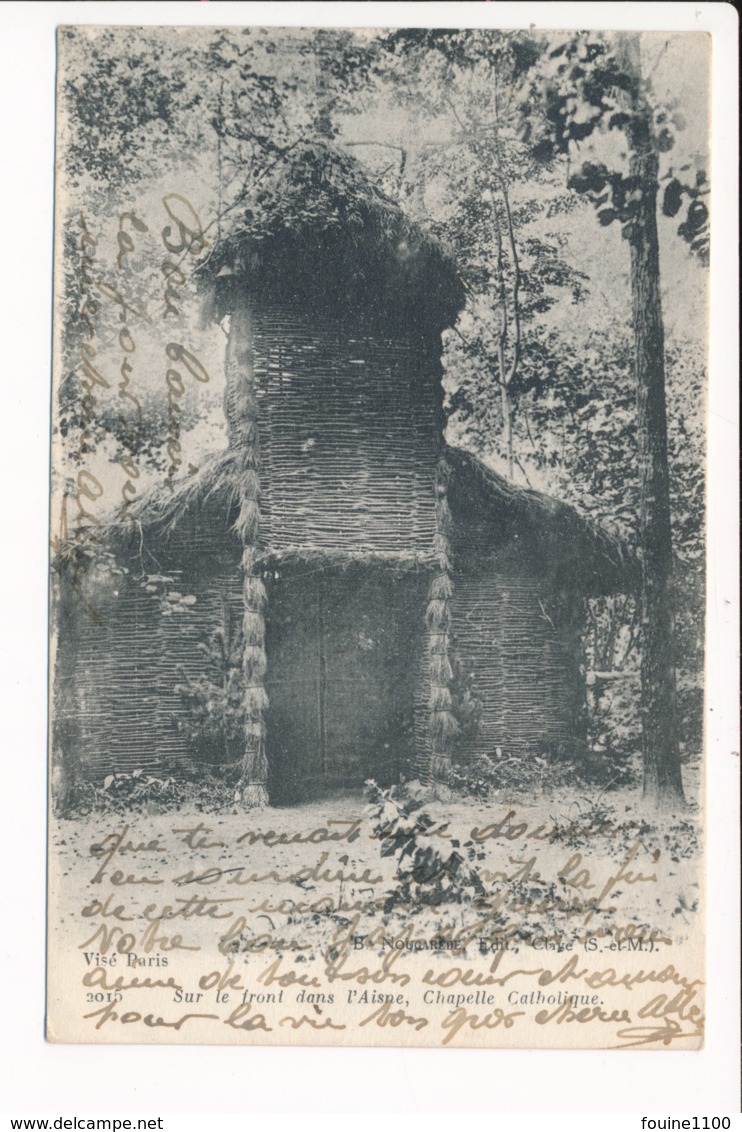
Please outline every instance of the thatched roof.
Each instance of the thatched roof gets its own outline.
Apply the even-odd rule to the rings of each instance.
[[[448,499],[454,520],[460,529],[475,526],[479,529],[482,543],[494,548],[515,538],[524,540],[538,569],[559,579],[571,589],[590,595],[635,589],[639,581],[638,562],[621,541],[596,524],[583,517],[571,506],[543,493],[514,484],[497,473],[472,454],[462,449],[448,447],[445,456],[452,473],[448,487]]]
[[[388,329],[416,334],[437,332],[454,322],[464,303],[464,291],[452,257],[438,243],[374,185],[355,159],[334,147],[314,143],[294,146],[255,189],[204,267],[202,277],[214,281],[219,315],[232,308],[246,292],[259,300],[353,316]]]
[[[454,542],[460,544],[460,554],[466,554],[464,544],[475,534],[480,550],[495,550],[516,540],[527,551],[536,571],[552,576],[567,588],[590,595],[635,589],[638,582],[638,563],[619,540],[580,515],[573,507],[542,493],[513,484],[489,468],[481,460],[460,448],[446,447],[445,456],[451,472],[447,495],[455,527]],[[238,462],[231,449],[210,456],[196,473],[170,494],[156,488],[143,497],[138,507],[132,509],[146,537],[167,540],[185,530],[190,532],[184,544],[193,549],[199,538],[193,536],[194,527],[202,529],[212,541],[216,530],[223,530],[226,539],[230,533],[238,547],[234,526],[239,508],[237,488]],[[334,560],[329,552],[293,548],[285,554],[267,552],[271,558]],[[399,560],[388,558],[387,566],[415,570],[426,564],[418,556],[400,553]],[[336,555],[339,565],[347,559],[382,562],[384,555]],[[108,528],[115,541],[131,532],[130,523],[124,528]]]

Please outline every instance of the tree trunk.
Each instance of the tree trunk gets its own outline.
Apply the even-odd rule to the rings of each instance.
[[[83,616],[80,591],[71,580],[67,570],[51,576],[53,623],[58,627],[50,642],[50,663],[53,679],[50,755],[51,803],[55,817],[67,817],[76,786],[83,781],[81,759],[82,745],[81,722],[84,717],[89,686],[96,684],[95,679],[87,680],[79,652],[76,648],[75,619]]]
[[[498,340],[498,366],[500,375],[501,409],[503,424],[504,442],[508,472],[508,478],[512,481],[514,477],[514,452],[512,422],[512,408],[507,374],[505,364],[503,339],[504,335],[504,329]]]
[[[672,585],[672,550],[665,385],[664,338],[661,302],[658,231],[657,227],[658,157],[652,137],[650,111],[642,95],[638,36],[625,37],[625,51],[635,82],[632,100],[636,124],[632,132],[630,174],[638,212],[627,223],[631,253],[631,280],[640,485],[641,624],[642,628],[641,709],[643,740],[644,796],[661,809],[684,804],[679,752],[673,638]]]
[[[500,325],[497,335],[498,366],[504,441],[509,480],[514,480],[514,452],[512,422],[512,403],[510,393],[510,383],[515,373],[518,362],[520,334],[517,290],[518,272],[518,264],[507,191],[503,184],[502,191],[505,205],[515,280],[513,302],[514,343],[512,364],[509,372],[506,364],[505,347],[508,331],[507,303],[504,272],[503,239],[497,205],[496,188],[489,189],[492,208],[496,253],[497,282],[500,307]],[[498,163],[501,167],[501,160],[498,153]]]

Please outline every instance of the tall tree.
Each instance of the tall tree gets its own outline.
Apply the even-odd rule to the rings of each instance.
[[[618,221],[629,247],[640,496],[639,511],[639,550],[641,562],[641,706],[645,797],[661,809],[684,804],[678,735],[673,631],[672,546],[665,379],[665,354],[657,216],[661,153],[669,151],[674,141],[669,113],[649,101],[649,86],[642,73],[639,36],[631,33],[609,41],[579,35],[564,41],[545,56],[546,64],[531,82],[529,94],[540,109],[525,126],[536,151],[550,158],[556,150],[569,155],[577,144],[598,131],[622,130],[628,146],[628,169],[610,168],[599,162],[585,162],[569,183],[593,201],[602,226]],[[707,213],[701,198],[706,177],[701,173],[693,187],[667,175],[662,208],[668,216],[678,213],[684,195],[689,200],[688,214],[678,231],[703,258],[707,250]]]
[[[684,802],[678,738],[673,628],[672,570],[673,562],[668,459],[664,332],[661,295],[657,209],[659,151],[652,127],[652,116],[642,81],[639,37],[635,34],[621,37],[620,49],[628,78],[627,101],[629,112],[626,133],[631,148],[629,180],[638,205],[627,235],[630,248],[634,366],[636,383],[640,486],[639,534],[642,578],[641,599],[642,648],[641,681],[645,797],[661,806]]]

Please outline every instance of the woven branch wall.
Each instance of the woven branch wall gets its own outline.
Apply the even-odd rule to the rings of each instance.
[[[253,310],[253,344],[262,451],[261,488],[261,542],[272,551],[306,550],[352,555],[373,554],[431,559],[435,535],[434,474],[440,435],[440,366],[423,338],[410,342],[360,334],[353,336],[341,323],[292,314],[281,308],[258,307]]]
[[[98,612],[98,623],[83,614],[78,597],[68,594],[62,601],[69,615],[61,614],[58,691],[56,701],[60,730],[69,735],[85,780],[97,780],[112,772],[131,772],[139,768],[159,774],[182,771],[193,757],[193,746],[177,725],[177,719],[185,720],[186,712],[182,699],[175,690],[185,674],[195,680],[203,671],[203,660],[198,644],[223,614],[225,600],[234,620],[242,616],[241,582],[237,560],[231,565],[200,559],[201,576],[195,580],[191,571],[170,572],[173,581],[156,593],[148,593],[137,583],[122,576],[104,579],[89,587],[85,597]],[[194,604],[184,604],[177,596],[197,598]]]
[[[464,674],[469,677],[472,693],[483,703],[478,737],[470,740],[462,739],[462,753],[470,755],[480,752],[490,753],[498,746],[507,753],[520,753],[544,741],[561,742],[575,735],[574,706],[575,661],[566,655],[550,616],[549,608],[533,581],[526,577],[490,575],[478,578],[462,577],[458,582],[459,600],[455,608],[454,627]]]
[[[389,767],[410,773],[415,657],[425,645],[424,617],[427,574],[415,572],[404,574],[359,564],[346,570],[327,570],[305,563],[268,581],[267,631],[268,665],[266,684],[270,700],[267,736],[272,792],[277,800],[291,799],[291,780],[303,790],[362,782],[368,776],[391,781]],[[101,780],[107,773],[143,770],[156,774],[179,774],[199,761],[199,749],[176,723],[187,723],[187,708],[176,689],[186,676],[196,680],[205,670],[199,643],[221,621],[225,601],[233,627],[240,625],[243,613],[239,556],[231,564],[200,559],[197,570],[173,571],[168,593],[197,599],[190,606],[147,592],[130,579],[101,579],[89,596],[97,605],[101,623],[74,618],[74,636],[66,632],[61,671],[72,695],[58,698],[62,727],[71,735],[84,780]],[[219,748],[213,753],[217,764],[224,753]]]
[[[163,617],[161,596],[146,593],[134,583],[113,579],[91,596],[100,612],[100,626],[77,614],[69,631],[60,625],[61,650],[58,707],[86,779],[101,779],[106,773],[142,768],[157,773],[177,773],[188,765],[195,752],[175,720],[185,720],[185,706],[175,690],[184,672],[196,679],[204,667],[197,643],[218,622],[225,599],[236,620],[242,616],[242,597],[238,553],[230,563],[198,558],[188,570],[175,575],[168,592],[196,595],[196,604]],[[575,733],[575,706],[582,690],[575,657],[566,647],[553,622],[557,613],[537,582],[523,574],[487,573],[457,576],[452,608],[452,637],[462,674],[483,708],[477,737],[458,737],[456,757],[468,758],[500,748],[507,753],[523,753],[541,741],[568,741]],[[430,661],[425,623],[426,575],[422,573],[404,601],[409,623],[399,640],[408,652],[399,670],[420,673],[414,691],[416,772],[426,778],[430,771]],[[308,633],[311,640],[312,668],[301,675],[308,684],[317,679],[315,615],[317,568],[300,583],[297,570],[292,587],[297,590],[283,649],[293,656]],[[278,643],[269,613],[268,652],[268,685],[270,698],[296,712],[297,735],[307,737],[289,672],[276,649]],[[364,591],[358,580],[329,575],[326,581],[328,607],[350,586]],[[280,581],[270,586],[276,619],[284,615]],[[335,679],[345,681],[342,653],[328,647],[329,662],[339,666]],[[384,610],[375,599],[368,612],[375,610],[376,625],[384,625]],[[271,763],[275,740],[268,718],[267,753]],[[388,589],[392,607],[398,584],[390,574]],[[359,618],[358,636],[364,633],[364,618]]]
[[[327,609],[343,594],[342,608],[354,608],[343,573],[350,563],[362,574],[350,587],[367,593],[368,608],[356,608],[353,625],[373,612],[374,632],[405,645],[399,673],[419,673],[408,697],[414,700],[414,750],[418,773],[428,779],[435,754],[443,772],[451,754],[462,759],[491,751],[524,752],[543,740],[566,741],[575,734],[580,691],[575,648],[566,642],[548,595],[548,566],[514,513],[497,523],[466,494],[464,513],[451,520],[441,458],[440,368],[433,341],[393,339],[352,332],[338,322],[289,314],[285,309],[257,305],[243,335],[250,382],[228,382],[226,407],[235,454],[254,453],[232,495],[207,498],[165,537],[149,534],[158,569],[176,578],[170,588],[197,597],[189,611],[162,615],[162,595],[150,595],[131,582],[108,579],[101,626],[77,616],[63,637],[59,689],[63,733],[71,735],[87,778],[118,770],[176,771],[187,764],[194,751],[177,723],[186,710],[174,687],[187,675],[196,678],[202,667],[197,643],[215,623],[226,599],[236,617],[254,613],[247,598],[264,597],[260,572],[278,567],[274,583],[290,560],[296,577],[307,571],[306,596],[289,603],[287,656],[303,634],[325,642],[328,780],[335,746],[350,745],[344,729],[354,714],[341,708],[345,688],[354,709],[357,695],[329,626],[311,629],[319,571],[327,571]],[[274,733],[281,703],[285,746],[291,746],[292,697],[290,664],[282,668],[269,640],[266,652],[254,641],[274,705]],[[454,666],[482,707],[477,735],[457,731]],[[391,594],[402,591],[391,567],[405,569],[422,565],[396,614]],[[278,620],[286,610],[279,583],[268,586],[278,603],[271,629],[271,602],[265,614],[276,653]],[[312,685],[320,663],[312,644],[312,667],[301,679]],[[391,627],[406,608],[405,630],[398,638]],[[238,538],[234,526],[237,515],[251,536]],[[270,762],[272,740],[269,726],[265,748]],[[334,739],[330,712],[337,703]],[[387,696],[378,673],[372,682]],[[451,722],[445,737],[437,724]]]
[[[456,758],[465,760],[493,753],[498,746],[505,754],[524,754],[542,743],[568,742],[579,734],[578,708],[582,686],[575,653],[568,648],[558,622],[558,611],[545,588],[524,569],[516,573],[510,565],[508,572],[498,572],[495,566],[474,574],[456,574],[452,613],[453,649],[463,683],[482,707],[475,735],[464,730],[456,741]],[[416,698],[416,754],[419,773],[426,774],[431,749],[425,730],[428,669],[421,663]]]

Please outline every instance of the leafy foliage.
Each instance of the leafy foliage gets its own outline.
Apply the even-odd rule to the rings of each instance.
[[[440,849],[441,840],[438,836],[434,845],[426,836],[436,823],[422,808],[426,792],[419,782],[382,789],[372,779],[365,783],[365,793],[369,803],[368,814],[372,822],[372,834],[381,842],[381,856],[395,858],[397,885],[390,892],[384,907],[385,912],[391,912],[397,904],[417,908],[470,901],[474,896],[484,896],[485,889],[473,866],[466,862],[475,860],[476,852],[473,842],[469,841],[462,848],[458,839],[443,839],[445,850]]]
[[[675,148],[677,133],[683,130],[685,121],[675,107],[651,102],[651,91],[628,60],[623,37],[582,33],[573,35],[539,56],[530,70],[524,91],[522,136],[538,160],[548,160],[559,154],[568,156],[576,146],[601,132],[620,131],[625,136],[629,149],[641,152],[651,149],[662,156]],[[625,238],[631,239],[640,199],[640,185],[636,176],[619,167],[611,169],[602,161],[587,160],[569,178],[570,187],[587,197],[595,207],[600,225],[607,226],[618,220]],[[675,218],[684,206],[686,214],[676,230],[702,262],[707,264],[709,244],[708,210],[703,198],[709,193],[705,170],[697,167],[692,184],[685,178],[692,165],[685,162],[675,174],[671,165],[662,174],[663,187],[662,208],[664,215]]]
[[[231,771],[236,775],[241,764],[241,744],[244,728],[245,681],[242,669],[242,635],[237,617],[232,617],[225,602],[220,621],[199,643],[198,647],[203,663],[203,671],[196,677],[189,676],[181,669],[183,680],[174,690],[182,699],[187,715],[175,717],[176,726],[191,740],[198,755],[213,764],[218,764],[223,773]]]
[[[634,765],[630,757],[635,747],[622,750],[604,743],[589,744],[573,740],[568,743],[553,744],[545,742],[524,753],[510,754],[499,748],[474,760],[454,763],[449,784],[464,796],[491,799],[502,795],[536,797],[543,792],[569,786],[574,788],[616,790],[634,782],[636,778]],[[616,715],[616,719],[622,722],[624,717]]]
[[[70,817],[92,812],[116,813],[139,812],[154,812],[173,807],[180,792],[177,780],[173,777],[152,776],[139,768],[130,773],[121,772],[107,775],[101,784],[81,783],[75,785],[70,803]]]
[[[109,813],[125,815],[134,812],[153,814],[179,811],[190,806],[198,811],[211,813],[234,809],[234,790],[222,777],[201,773],[193,779],[185,777],[179,772],[177,776],[152,775],[140,768],[130,773],[121,772],[106,776],[102,783],[80,781],[73,785],[65,810],[65,817],[73,819],[96,813]]]

